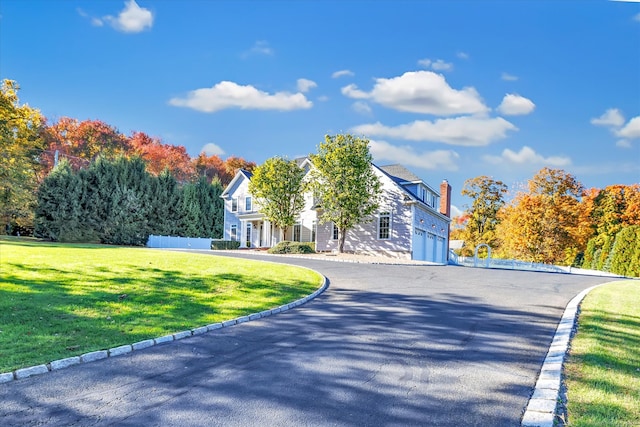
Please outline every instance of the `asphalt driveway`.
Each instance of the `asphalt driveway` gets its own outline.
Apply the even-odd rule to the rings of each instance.
[[[611,279],[592,277],[441,266],[397,266],[344,263],[287,258],[281,261],[311,267],[329,277],[330,285],[326,292],[303,306],[270,317],[120,356],[0,385],[0,424],[4,426],[58,425],[183,426],[518,426],[558,321],[568,301],[581,290]]]

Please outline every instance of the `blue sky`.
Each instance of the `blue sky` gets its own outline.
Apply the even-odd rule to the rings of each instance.
[[[464,179],[487,174],[516,189],[542,167],[561,168],[575,175],[587,187],[640,183],[640,3],[608,1],[239,1],[148,1],[1,0],[0,7],[0,78],[16,79],[21,86],[20,100],[36,107],[52,122],[62,117],[103,120],[126,134],[139,130],[174,145],[184,145],[193,157],[203,150],[210,154],[235,155],[260,163],[275,155],[294,157],[314,152],[323,135],[349,132],[369,138],[376,164],[402,163],[437,189],[442,179],[448,179],[454,190],[453,204],[461,208],[470,201],[459,195]]]

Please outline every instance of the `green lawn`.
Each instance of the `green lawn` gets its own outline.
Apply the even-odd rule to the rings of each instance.
[[[0,243],[0,373],[96,350],[110,348],[270,309],[308,295],[320,287],[322,279],[318,274],[306,269],[267,263],[187,253],[107,246],[42,243],[27,240],[3,239]]]
[[[592,426],[623,427],[640,426],[640,281],[624,281],[611,283],[598,288],[589,293],[582,304],[578,331],[572,342],[571,354],[565,369],[567,388],[567,398],[568,422],[570,426]]]

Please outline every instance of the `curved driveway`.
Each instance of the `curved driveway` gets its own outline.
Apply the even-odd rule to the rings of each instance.
[[[54,425],[181,426],[518,426],[558,321],[567,302],[581,290],[611,279],[568,275],[437,266],[401,266],[358,264],[288,258],[285,262],[310,267],[326,275],[331,283],[326,292],[303,306],[270,317],[116,357],[0,385],[0,423],[4,426]]]

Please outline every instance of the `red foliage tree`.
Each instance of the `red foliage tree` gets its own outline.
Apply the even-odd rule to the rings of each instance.
[[[44,129],[43,134],[46,145],[46,149],[41,159],[45,174],[49,172],[54,165],[56,152],[59,158],[67,158],[75,169],[87,167],[98,155],[111,158],[121,155],[126,155],[130,150],[129,140],[115,128],[99,120],[86,120],[81,122],[76,119],[63,117],[56,123]]]
[[[167,168],[178,182],[187,182],[193,179],[195,172],[194,166],[189,155],[184,146],[178,146],[162,143],[159,139],[150,137],[142,132],[134,132],[129,139],[133,152],[141,157],[147,164],[147,170],[152,174],[157,176]]]

